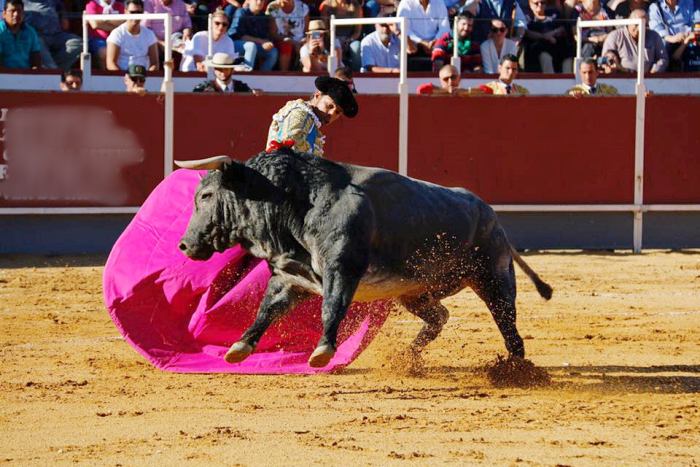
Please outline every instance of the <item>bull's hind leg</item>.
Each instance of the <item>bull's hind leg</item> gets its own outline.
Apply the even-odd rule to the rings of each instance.
[[[412,343],[410,349],[413,353],[418,354],[431,342],[438,336],[449,317],[449,312],[440,302],[435,300],[430,295],[426,294],[418,297],[402,297],[398,300],[407,310],[424,321],[424,325],[415,338]]]
[[[254,322],[244,333],[238,342],[232,345],[224,358],[229,363],[237,363],[242,361],[251,354],[264,333],[272,323],[283,316],[299,302],[309,296],[309,294],[286,283],[279,276],[272,276],[268,284],[264,298],[261,304]]]
[[[495,259],[486,257],[481,258],[485,268],[478,273],[470,285],[477,294],[487,305],[504,339],[507,350],[511,356],[524,357],[524,347],[523,340],[519,334],[516,325],[516,285],[512,259],[508,252],[499,252]]]

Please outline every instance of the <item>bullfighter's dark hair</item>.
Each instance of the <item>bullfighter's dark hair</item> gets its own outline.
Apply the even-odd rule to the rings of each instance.
[[[7,10],[9,5],[11,5],[15,7],[15,8],[20,7],[23,11],[24,9],[24,5],[23,0],[6,0],[5,5],[4,3],[3,11]]]
[[[518,60],[516,56],[512,54],[505,54],[501,59],[499,63],[501,65],[507,61],[509,61],[513,62],[517,64],[518,62]]]
[[[125,7],[129,5],[130,4],[134,4],[139,6],[144,7],[144,3],[143,0],[125,0]]]

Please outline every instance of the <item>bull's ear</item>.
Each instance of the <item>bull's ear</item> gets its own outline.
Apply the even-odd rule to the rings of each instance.
[[[212,157],[198,160],[184,161],[174,161],[175,165],[182,168],[198,170],[220,170],[225,162],[231,162],[232,159],[229,156],[222,155]]]

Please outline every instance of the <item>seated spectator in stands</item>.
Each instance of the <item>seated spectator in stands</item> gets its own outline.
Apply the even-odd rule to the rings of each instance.
[[[600,28],[584,28],[582,31],[582,43],[581,56],[584,58],[601,56],[603,45],[608,35],[613,30],[612,26],[608,28],[602,27]],[[610,19],[606,9],[602,7],[600,0],[581,0],[583,1],[575,6],[575,13],[573,19],[590,20],[606,20]]]
[[[483,71],[484,73],[493,74],[498,72],[499,64],[504,56],[511,55],[517,55],[518,47],[515,41],[506,38],[507,28],[505,23],[499,19],[495,19],[491,21],[491,27],[490,38],[481,44],[480,48]]]
[[[154,33],[149,29],[140,25],[140,20],[127,20],[111,32],[107,39],[107,70],[127,70],[130,64],[142,65],[152,72],[159,69],[158,40]],[[143,13],[143,0],[126,0],[125,13],[136,14]]]
[[[620,58],[618,53],[614,50],[610,49],[605,52],[601,58],[600,56],[597,60],[599,72],[605,74],[610,74],[623,73],[628,72],[623,69],[620,63]]]
[[[614,30],[608,36],[603,46],[603,51],[604,55],[608,50],[613,50],[617,52],[620,58],[622,68],[627,70],[636,72],[637,66],[637,53],[638,27],[635,25],[630,25],[625,27]],[[644,18],[646,26],[645,41],[644,71],[653,73],[665,71],[668,65],[668,55],[663,40],[655,31],[648,29],[647,14],[642,8],[631,12],[630,18]]]
[[[351,91],[355,94],[358,94],[354,84],[353,76],[353,72],[351,68],[346,66],[344,66],[336,69],[334,76],[336,78],[347,83]]]
[[[312,20],[309,25],[309,29],[306,42],[302,46],[299,53],[303,72],[307,73],[312,72],[323,72],[327,70],[328,64],[328,58],[330,54],[330,38],[323,20]],[[336,39],[335,51],[339,66],[342,66],[342,51],[340,47],[340,42]]]
[[[693,0],[660,0],[650,5],[648,13],[649,21],[649,27],[661,36],[665,43],[669,56],[672,56],[675,51],[679,46],[692,32],[693,23],[694,5]],[[679,69],[681,65],[677,62],[679,66],[674,66],[675,69]]]
[[[689,34],[674,52],[673,58],[681,64],[682,71],[696,72],[700,71],[700,44],[697,43],[700,38],[700,23],[695,23],[693,32]]]
[[[617,89],[613,86],[597,82],[599,73],[596,59],[590,58],[586,58],[581,62],[579,67],[581,83],[574,86],[567,91],[567,94],[573,97],[594,96],[605,96],[618,95]]]
[[[207,67],[214,68],[215,79],[206,81],[196,86],[193,90],[194,92],[237,93],[253,93],[258,94],[245,83],[233,78],[235,62],[234,56],[224,53],[216,53],[211,60],[205,62]]]
[[[475,16],[475,21],[473,37],[476,42],[482,43],[489,37],[489,33],[491,28],[489,20],[497,19],[504,23],[505,27],[510,30],[511,38],[517,42],[522,38],[527,26],[527,21],[519,0],[466,0],[464,3],[464,8],[472,12]],[[527,5],[526,0],[522,0],[524,5]]]
[[[61,91],[66,92],[73,92],[80,91],[82,87],[82,71],[78,69],[70,69],[62,72],[61,77],[60,87]]]
[[[608,15],[615,19],[627,19],[632,11],[636,9],[641,9],[648,10],[649,4],[649,0],[623,0],[617,3],[609,2],[607,5],[609,9],[613,9],[613,15]]]
[[[525,70],[529,71],[546,73],[563,72],[571,72],[574,53],[573,43],[569,39],[566,23],[559,18],[559,12],[555,9],[545,9],[546,4],[545,0],[529,0],[530,12],[527,16],[528,22],[523,42],[525,57]]]
[[[440,95],[465,96],[487,94],[492,94],[492,90],[486,87],[482,87],[471,89],[465,89],[460,87],[461,77],[459,72],[456,67],[448,64],[443,66],[439,71],[438,75],[440,83],[439,87],[434,86],[433,83],[426,83],[419,85],[416,91],[418,95]]]
[[[482,62],[479,44],[473,41],[472,34],[474,19],[473,14],[466,10],[460,10],[458,15],[454,19],[457,23],[457,32],[458,36],[457,43],[458,54],[461,64],[461,72],[476,72],[481,71],[481,62]],[[445,64],[450,63],[454,48],[453,32],[449,31],[439,38],[435,44],[432,52],[433,70],[440,70]]]
[[[22,0],[6,0],[3,9],[3,20],[0,24],[0,66],[5,68],[28,69],[35,69],[41,66],[40,40],[34,28],[24,22],[24,8]]]
[[[237,10],[233,18],[229,34],[234,40],[236,48],[243,51],[245,63],[252,69],[259,69],[263,71],[271,71],[278,61],[278,51],[273,44],[270,32],[272,19],[265,12],[266,0],[247,0],[245,7]]]
[[[499,79],[485,84],[484,86],[491,89],[494,95],[525,95],[530,94],[528,90],[522,86],[519,85],[513,82],[517,78],[518,70],[518,61],[516,55],[505,55],[501,60],[498,67]]]
[[[450,31],[448,16],[444,0],[402,0],[399,5],[396,16],[407,18],[407,36],[416,46],[415,51],[408,56],[413,70],[432,70],[432,63],[429,59],[432,55],[432,50],[435,44],[442,36]]]
[[[61,0],[24,0],[25,21],[35,29],[39,36],[41,46],[42,64],[45,68],[58,68],[66,71],[75,63],[82,50],[82,42],[79,37],[66,31],[69,23],[62,17],[63,9],[63,4]]]
[[[200,31],[195,34],[190,41],[186,42],[180,66],[180,70],[184,72],[198,71],[205,72],[206,68],[204,61],[208,53],[209,31]],[[232,56],[236,55],[234,44],[232,40],[227,34],[229,23],[228,17],[222,9],[218,9],[212,15],[212,53],[222,52]]]
[[[379,23],[374,25],[376,30],[363,38],[361,42],[362,70],[366,72],[381,73],[400,73],[400,60],[401,46],[399,37],[395,33],[397,30],[395,24]],[[380,17],[387,17],[393,15],[385,13],[380,13]]]
[[[125,88],[127,93],[135,93],[143,95],[146,92],[145,87],[147,72],[146,68],[142,65],[138,64],[132,64],[128,66],[127,72],[124,77]]]
[[[107,45],[106,40],[112,30],[119,26],[124,21],[118,20],[89,20],[88,40],[89,50],[94,64],[100,69],[106,69],[106,55]],[[85,7],[85,13],[90,14],[124,14],[124,5],[121,1],[113,0],[90,0]]]
[[[170,15],[172,23],[171,37],[173,50],[180,53],[184,50],[185,41],[192,39],[192,23],[186,5],[183,0],[144,0],[144,12],[149,13],[165,13]],[[165,26],[163,20],[145,20],[142,25],[150,29],[155,34],[158,39],[159,50],[161,54],[164,52],[165,36]]]
[[[362,25],[355,25],[353,26],[340,26],[336,27],[336,37],[340,42],[343,55],[345,58],[345,63],[355,71],[359,71],[361,66],[361,45],[360,41],[362,32]],[[358,0],[324,0],[320,5],[320,14],[329,26],[332,14],[338,19],[351,18],[351,19],[363,17],[362,6]]]
[[[308,14],[309,10],[308,6],[299,0],[275,0],[268,5],[266,12],[274,19],[271,25],[271,35],[279,54],[279,69],[282,71],[289,71],[292,66],[294,57],[297,55],[306,38],[304,32],[308,29],[309,21]]]

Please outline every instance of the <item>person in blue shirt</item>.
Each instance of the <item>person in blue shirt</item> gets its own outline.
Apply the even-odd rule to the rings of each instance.
[[[234,41],[235,49],[244,51],[244,61],[252,69],[256,68],[256,62],[260,61],[259,70],[264,71],[272,70],[278,59],[279,52],[275,47],[270,34],[270,16],[265,14],[265,0],[247,0],[245,8],[240,8],[236,10],[228,33]]]
[[[37,32],[29,25],[24,23],[24,5],[22,0],[6,0],[3,10],[3,20],[0,24],[0,66],[7,68],[17,68],[22,69],[37,68],[41,66],[40,44]]]

